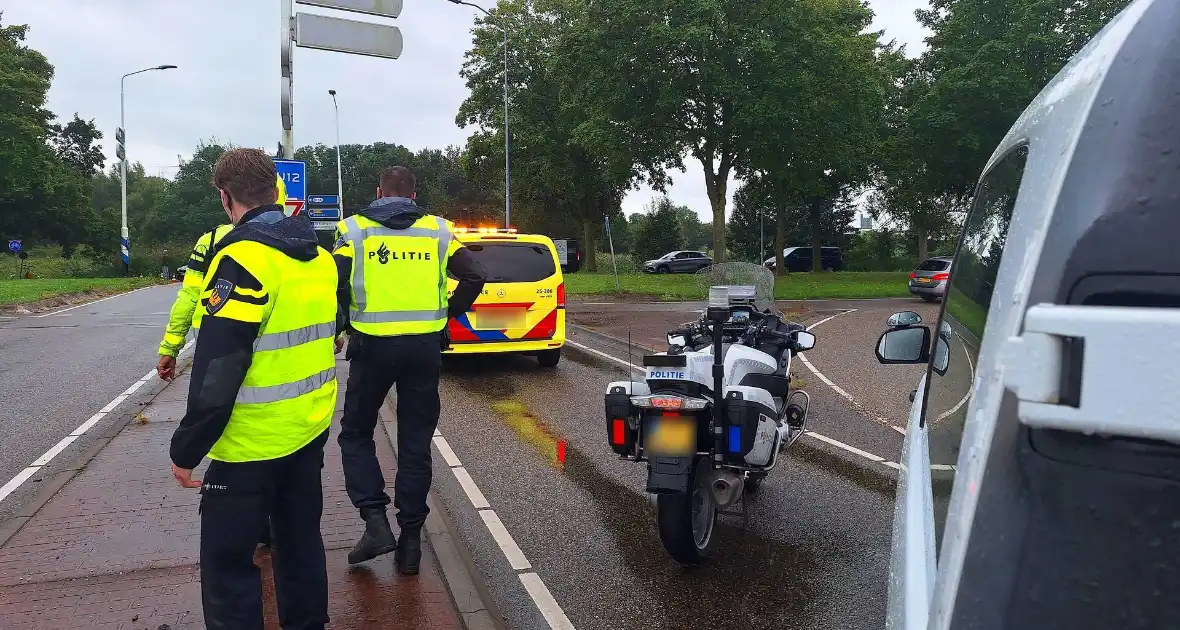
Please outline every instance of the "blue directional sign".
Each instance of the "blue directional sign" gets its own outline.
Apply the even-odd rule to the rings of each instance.
[[[307,198],[307,206],[304,211],[311,221],[339,221],[341,218],[340,203],[340,199],[338,195],[312,195]]]
[[[11,252],[16,253],[20,253],[22,246],[22,242],[18,239],[8,240],[8,247]]]
[[[279,159],[275,158],[274,162],[279,176],[284,180],[288,200],[306,200],[307,184],[307,166],[305,161]]]

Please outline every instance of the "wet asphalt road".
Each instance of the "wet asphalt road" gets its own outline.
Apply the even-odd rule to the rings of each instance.
[[[745,628],[878,628],[883,627],[893,490],[878,476],[800,443],[772,474],[751,504],[746,526],[740,516],[720,516],[713,559],[701,568],[680,567],[665,554],[656,535],[654,510],[644,492],[645,466],[618,460],[607,447],[602,395],[609,381],[626,378],[621,365],[569,346],[557,370],[543,370],[529,357],[472,358],[448,362],[442,389],[443,410],[440,431],[576,629],[597,629],[719,627]],[[446,463],[435,450],[435,486],[471,551],[509,627],[527,629],[548,627]],[[857,425],[844,401],[830,392],[811,386],[816,426]],[[566,461],[557,461],[557,441],[565,440]],[[605,344],[596,346],[616,356],[615,349]]]
[[[144,289],[67,310],[59,309],[22,317],[0,319],[0,487],[6,483],[156,366],[157,348],[179,284]],[[12,494],[0,502],[0,524],[8,520],[32,497],[43,480],[68,466],[80,452],[117,422],[123,412],[138,410],[137,401],[150,391],[155,382],[148,384],[63,451]]]

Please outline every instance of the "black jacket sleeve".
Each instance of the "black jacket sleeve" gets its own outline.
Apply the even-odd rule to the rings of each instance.
[[[458,283],[448,303],[448,316],[453,319],[468,311],[478,298],[486,281],[487,274],[485,268],[468,248],[462,246],[452,254],[447,262],[447,271],[457,279]]]
[[[334,253],[333,257],[337,267],[338,275],[337,298],[338,307],[337,314],[337,335],[350,330],[351,326],[349,318],[349,311],[351,303],[351,276],[353,257]]]
[[[194,355],[186,414],[172,436],[170,454],[173,463],[180,468],[191,469],[197,466],[221,436],[229,421],[237,395],[252,361],[253,347],[261,326],[261,318],[251,314],[260,313],[268,298],[261,283],[247,270],[231,258],[223,257],[206,285],[209,289],[198,307],[206,309]],[[229,290],[214,298],[220,280],[228,282]],[[235,311],[231,308],[223,314],[218,313],[236,300],[245,308]],[[238,293],[237,288],[250,290],[248,294]],[[240,317],[230,317],[236,312]]]

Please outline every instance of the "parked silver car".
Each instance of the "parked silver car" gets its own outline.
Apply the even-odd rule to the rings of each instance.
[[[917,296],[928,302],[932,302],[945,296],[951,269],[952,257],[931,257],[923,262],[909,275],[909,293]]]
[[[695,273],[714,264],[712,260],[706,253],[698,251],[673,251],[657,259],[644,262],[642,267],[644,272],[661,274],[672,273]]]

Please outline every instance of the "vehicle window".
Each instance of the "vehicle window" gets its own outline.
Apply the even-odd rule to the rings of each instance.
[[[676,255],[677,260],[678,259],[686,259],[694,257],[693,253],[691,252],[681,252]]]
[[[468,248],[485,268],[488,282],[502,283],[521,282],[535,282],[548,278],[557,272],[551,251],[542,245],[529,243],[484,242],[467,244]]]
[[[945,260],[929,259],[920,264],[917,269],[920,271],[934,271],[932,272],[942,271],[946,269],[950,266],[950,262]]]
[[[967,218],[938,325],[934,331],[934,342],[922,418],[923,425],[927,427],[936,506],[936,534],[940,538],[945,519],[945,506],[949,498],[953,473],[949,467],[957,463],[966,414],[974,387],[976,365],[995,282],[1027,158],[1027,147],[1020,147],[997,164],[982,180]]]

